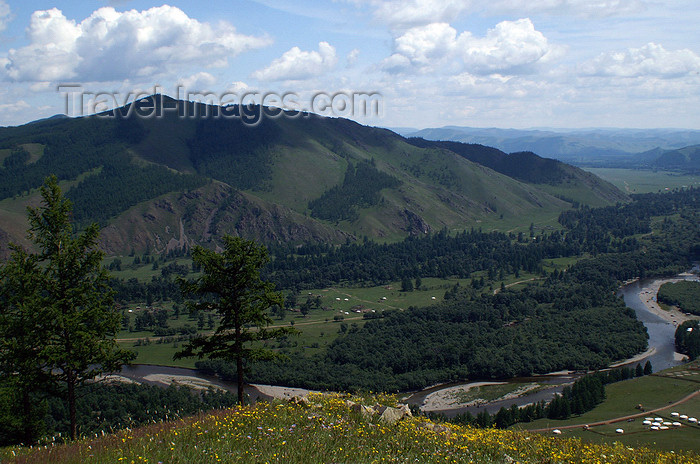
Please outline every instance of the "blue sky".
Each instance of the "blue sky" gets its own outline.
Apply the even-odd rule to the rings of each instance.
[[[15,125],[70,110],[77,114],[74,106],[66,109],[66,95],[56,89],[67,83],[86,93],[81,112],[109,104],[108,94],[120,102],[156,88],[175,97],[179,85],[182,92],[220,96],[294,93],[294,102],[307,109],[317,93],[350,95],[375,93],[381,96],[380,114],[335,112],[372,125],[419,128],[452,125],[483,127],[570,127],[700,128],[700,11],[695,0],[384,0],[285,1],[281,0],[184,2],[120,1],[0,1],[0,125]]]

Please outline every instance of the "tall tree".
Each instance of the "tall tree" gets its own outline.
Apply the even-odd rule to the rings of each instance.
[[[297,330],[288,327],[271,329],[266,328],[273,322],[266,311],[275,305],[282,306],[284,301],[281,293],[274,291],[274,284],[261,279],[260,270],[269,260],[267,250],[254,242],[227,235],[223,237],[224,251],[219,253],[196,246],[191,257],[202,269],[202,276],[193,281],[180,280],[183,293],[187,295],[198,296],[198,300],[188,301],[190,311],[215,310],[220,317],[220,324],[212,335],[197,337],[189,342],[175,355],[176,359],[193,356],[223,359],[235,363],[237,372],[238,402],[243,404],[244,368],[246,363],[274,358],[277,354],[255,342],[280,338]]]
[[[40,271],[38,277],[41,287],[40,316],[44,322],[50,322],[45,353],[48,366],[56,383],[65,389],[65,398],[68,404],[71,440],[77,437],[76,404],[76,387],[103,373],[120,370],[122,365],[133,358],[133,353],[118,348],[114,336],[119,327],[121,317],[113,304],[113,292],[108,285],[108,275],[101,264],[104,255],[98,248],[98,226],[94,222],[79,234],[75,234],[71,221],[71,203],[63,196],[55,175],[47,178],[41,189],[42,203],[38,208],[28,207],[29,237],[40,251],[37,256]]]
[[[40,303],[39,269],[37,257],[28,253],[17,245],[10,245],[12,252],[11,258],[0,270],[0,371],[4,374],[2,383],[8,387],[8,417],[19,417],[19,435],[13,430],[12,421],[6,417],[3,421],[2,441],[9,443],[19,440],[28,445],[36,442],[41,424],[40,414],[36,410],[36,399],[47,384],[48,373],[45,349],[50,322],[42,317]]]

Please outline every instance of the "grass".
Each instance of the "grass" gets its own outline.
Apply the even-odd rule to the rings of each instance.
[[[289,347],[296,355],[309,356],[322,352],[340,335],[341,325],[362,327],[366,322],[363,316],[365,312],[381,313],[386,310],[404,310],[412,306],[423,307],[443,301],[445,292],[457,285],[464,287],[471,285],[471,279],[451,279],[423,278],[420,289],[409,292],[401,292],[401,282],[392,282],[384,286],[366,287],[335,287],[302,291],[298,297],[298,307],[304,304],[307,297],[321,296],[321,309],[312,309],[305,317],[299,312],[286,311],[284,319],[273,316],[273,326],[293,326],[301,333],[289,339]],[[132,332],[123,329],[117,335],[120,345],[137,353],[136,363],[181,367],[194,367],[194,359],[173,361],[172,357],[181,347],[183,340],[177,341],[171,337],[163,343],[150,331]],[[113,275],[125,278],[135,277],[143,281],[149,281],[151,276],[160,274],[160,270],[153,271],[151,263],[131,270],[128,266],[132,257],[121,257],[123,271],[113,271]],[[187,326],[197,326],[197,320],[190,318],[186,309],[182,309],[178,318],[173,318],[172,303],[154,302],[153,307],[169,310],[168,327],[177,329]],[[534,274],[522,273],[517,277],[510,275],[504,277],[503,282],[508,285],[523,281],[511,288],[517,288],[534,283],[530,279],[540,277]],[[139,312],[146,310],[145,303],[125,305],[124,310],[132,323]],[[563,269],[572,259],[562,259],[549,260],[544,266],[549,269]],[[481,291],[489,293],[500,287],[500,280],[486,285]],[[189,260],[178,258],[177,263],[189,265]],[[476,272],[474,278],[486,277],[484,272]],[[275,349],[280,348],[279,344],[273,342],[269,346]],[[113,258],[107,258],[104,263],[109,264]],[[144,343],[147,338],[151,343]]]
[[[698,463],[700,459],[697,455],[686,453],[664,453],[643,448],[633,449],[619,444],[607,445],[586,444],[578,440],[555,438],[521,432],[473,428],[435,423],[421,417],[407,417],[393,424],[381,421],[376,414],[363,416],[353,404],[395,404],[392,397],[374,396],[354,397],[336,394],[311,394],[308,403],[259,403],[253,406],[218,411],[178,421],[151,425],[98,438],[85,439],[66,445],[54,445],[33,449],[8,447],[0,452],[2,462],[27,464],[51,462],[56,464],[109,463],[244,463],[379,463],[383,462],[460,463],[468,462],[487,463],[519,462],[524,463],[561,463],[566,462],[589,463]]]
[[[609,168],[583,168],[586,170],[613,184],[621,190],[627,193],[644,193],[657,192],[682,187],[696,186],[700,185],[700,175],[693,175],[683,174],[667,171],[638,170],[632,169]]]
[[[27,206],[38,207],[41,203],[41,196],[39,188],[34,188],[29,191],[17,196],[7,198],[0,200],[0,223],[6,232],[21,245],[28,246],[29,242],[26,237],[28,228],[27,211]],[[100,172],[101,167],[96,169],[82,173],[76,179],[68,181],[60,181],[59,185],[64,193],[76,185],[88,176],[93,175]],[[33,157],[38,152],[39,148],[34,147],[31,152]],[[38,144],[27,144],[33,146]]]
[[[147,345],[134,346],[134,342],[120,342],[120,347],[132,350],[136,352],[137,356],[133,363],[138,364],[150,364],[175,367],[191,368],[195,367],[196,358],[190,358],[177,360],[173,360],[173,356],[177,350],[181,348],[182,342],[178,343],[178,348],[171,343],[156,343],[154,341]]]

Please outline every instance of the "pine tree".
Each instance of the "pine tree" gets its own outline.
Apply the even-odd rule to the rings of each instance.
[[[49,371],[56,384],[65,390],[64,397],[68,405],[71,440],[77,437],[76,404],[76,388],[100,374],[120,370],[122,365],[132,359],[135,354],[118,348],[114,336],[119,327],[121,318],[113,303],[113,292],[108,285],[108,276],[101,264],[104,255],[98,248],[98,227],[96,223],[91,224],[81,234],[75,235],[70,219],[72,207],[70,201],[63,196],[55,176],[48,177],[41,189],[42,205],[36,208],[28,207],[29,237],[40,251],[36,258],[40,266],[36,279],[42,290],[38,307],[42,324],[48,323],[48,339],[44,351]]]
[[[38,437],[41,421],[35,405],[37,394],[41,394],[47,383],[48,377],[45,347],[48,340],[48,326],[41,316],[39,303],[40,299],[40,288],[38,281],[39,270],[37,256],[29,254],[18,245],[10,245],[12,252],[11,258],[0,271],[2,282],[0,286],[0,371],[6,373],[2,383],[8,387],[9,403],[3,419],[4,441],[11,442],[20,440],[27,445],[33,444]],[[11,417],[19,417],[19,436],[14,436]]]
[[[175,355],[176,359],[194,356],[221,359],[235,363],[237,374],[238,402],[243,403],[244,365],[250,362],[273,359],[276,355],[273,351],[257,346],[252,346],[254,342],[280,338],[297,330],[290,328],[266,329],[273,322],[266,312],[270,307],[283,304],[282,294],[274,291],[274,284],[261,279],[260,270],[269,260],[266,249],[252,241],[227,235],[223,239],[224,251],[220,253],[197,246],[191,256],[202,268],[202,276],[193,281],[180,280],[183,294],[200,297],[187,303],[192,311],[213,310],[220,316],[220,323],[213,335],[196,337]]]

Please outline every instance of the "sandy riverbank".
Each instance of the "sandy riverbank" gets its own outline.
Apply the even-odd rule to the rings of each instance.
[[[143,380],[151,382],[158,383],[168,386],[170,385],[181,386],[185,386],[194,390],[206,390],[212,388],[212,389],[225,390],[220,386],[215,384],[205,379],[191,376],[164,374],[150,374],[143,377]]]
[[[506,382],[476,382],[468,384],[451,387],[436,391],[426,396],[421,407],[421,410],[426,411],[431,411],[451,409],[464,407],[469,405],[466,403],[459,403],[457,398],[460,393],[466,392],[473,388],[483,386],[504,384]]]
[[[214,383],[209,380],[193,376],[166,374],[150,374],[143,377],[142,380],[167,386],[173,385],[178,386],[185,386],[194,390],[206,390],[210,389],[224,390],[224,388]],[[308,395],[312,390],[279,386],[256,384],[247,384],[246,390],[252,388],[258,391],[262,395],[278,399],[288,400],[295,397]],[[140,381],[118,374],[111,374],[97,379],[106,382],[141,383]]]
[[[659,289],[664,283],[673,283],[685,280],[681,278],[668,278],[666,279],[657,279],[640,288],[638,295],[639,299],[642,301],[649,311],[657,315],[663,319],[677,326],[690,319],[695,318],[692,316],[688,316],[683,313],[674,307],[668,311],[661,308],[657,301],[657,297]],[[699,280],[696,277],[691,280]]]
[[[256,389],[262,394],[278,399],[288,400],[295,397],[305,396],[314,391],[300,388],[296,388],[257,384],[249,384]]]
[[[615,363],[608,366],[612,368],[618,367],[629,364],[636,363],[641,361],[648,357],[652,356],[656,351],[656,347],[649,347],[646,351],[635,356]]]

